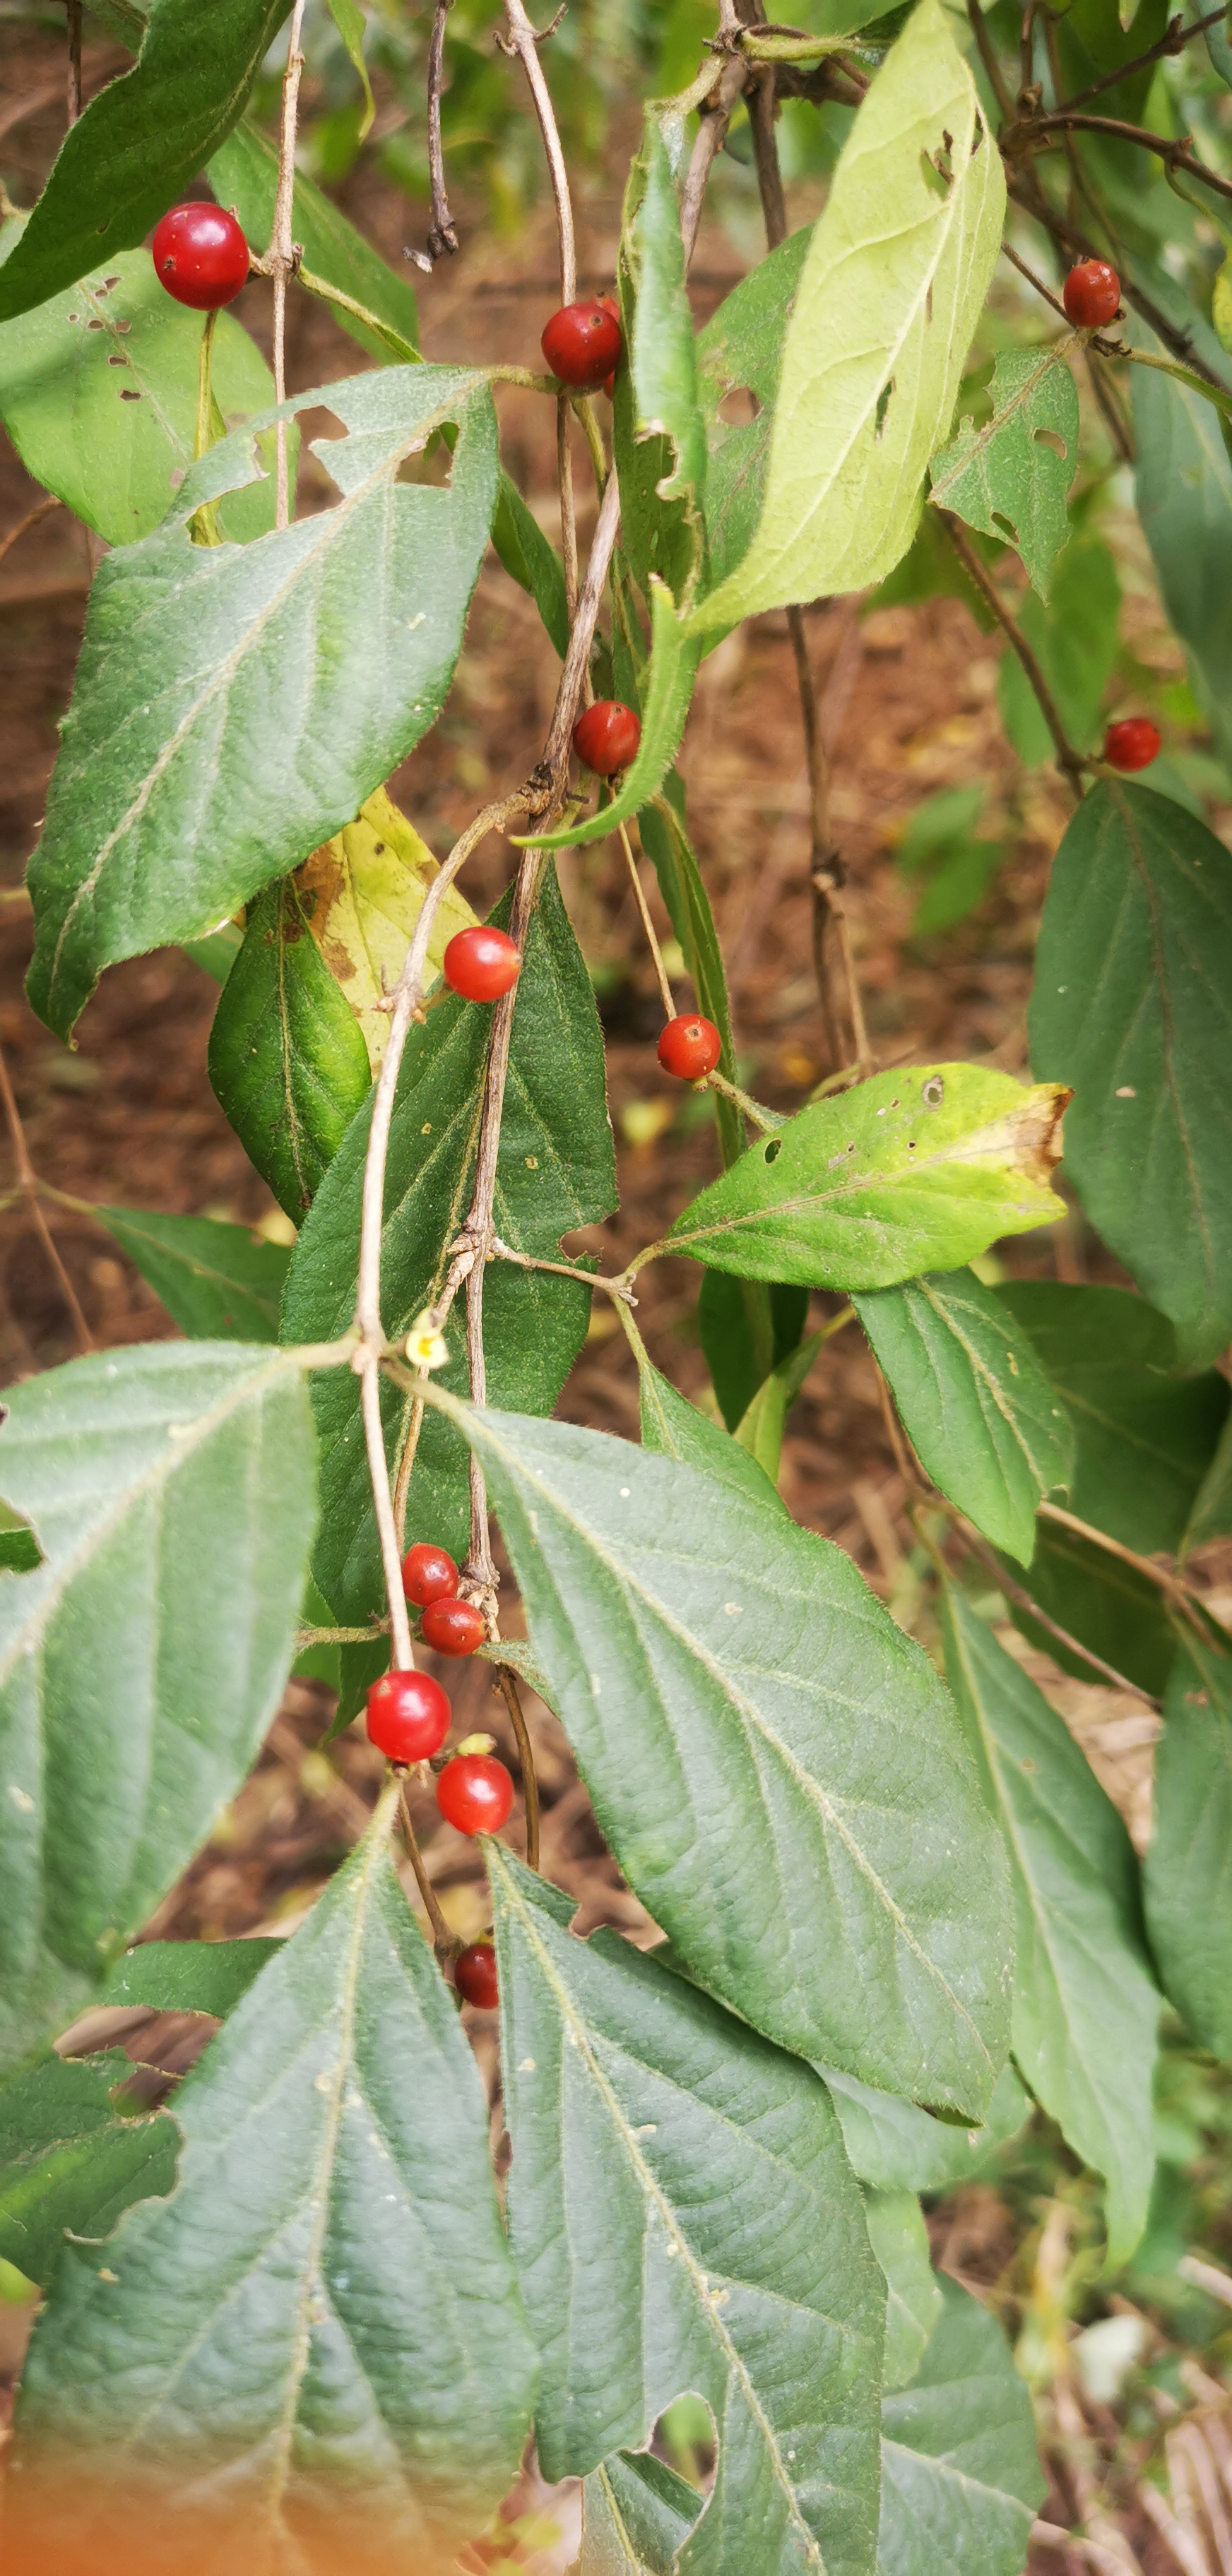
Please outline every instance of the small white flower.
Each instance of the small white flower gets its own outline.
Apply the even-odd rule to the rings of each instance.
[[[433,1370],[446,1364],[449,1356],[447,1343],[443,1334],[436,1323],[431,1309],[425,1309],[415,1319],[407,1336],[406,1349],[409,1360],[417,1367]]]

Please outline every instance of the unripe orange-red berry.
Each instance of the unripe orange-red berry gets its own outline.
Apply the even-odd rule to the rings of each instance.
[[[368,1691],[366,1721],[369,1738],[392,1762],[408,1764],[428,1759],[440,1749],[449,1731],[452,1713],[447,1695],[432,1677],[415,1669],[397,1669],[382,1676]]]
[[[1077,264],[1069,273],[1063,286],[1063,301],[1067,315],[1075,325],[1082,328],[1100,327],[1114,320],[1121,304],[1121,285],[1116,271],[1108,262],[1096,258],[1091,258]]]
[[[489,1004],[511,989],[520,972],[522,960],[515,942],[504,932],[484,923],[457,932],[444,950],[443,969],[446,982],[464,999]]]
[[[486,1640],[487,1628],[482,1612],[474,1603],[458,1599],[437,1599],[425,1609],[421,1630],[424,1642],[434,1650],[451,1657],[469,1656]]]
[[[695,1013],[679,1015],[666,1023],[659,1037],[657,1049],[659,1062],[666,1071],[680,1079],[697,1080],[711,1073],[718,1064],[722,1049],[721,1035],[716,1026],[704,1016]]]
[[[173,208],[162,218],[153,235],[152,256],[158,280],[175,300],[193,309],[210,312],[228,304],[238,295],[250,272],[249,244],[235,216],[212,202],[195,200]]]
[[[1103,748],[1103,758],[1112,766],[1124,772],[1133,772],[1143,769],[1154,761],[1161,748],[1161,735],[1155,724],[1147,717],[1140,716],[1122,719],[1110,724],[1106,731]]]
[[[641,737],[641,723],[636,713],[620,701],[598,700],[582,712],[573,729],[573,746],[580,760],[594,773],[605,778],[628,766],[636,755]]]
[[[559,309],[549,320],[540,338],[543,354],[552,372],[564,383],[580,390],[596,390],[614,369],[622,352],[622,334],[610,297],[577,302]]]

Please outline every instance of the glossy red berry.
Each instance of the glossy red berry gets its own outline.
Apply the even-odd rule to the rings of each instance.
[[[1121,285],[1116,270],[1107,261],[1091,258],[1078,263],[1069,273],[1063,286],[1063,302],[1070,321],[1083,328],[1104,326],[1115,318],[1121,303]]]
[[[486,1639],[487,1627],[481,1610],[473,1603],[457,1599],[437,1599],[425,1609],[421,1630],[424,1642],[435,1651],[453,1657],[472,1655]]]
[[[479,1754],[460,1754],[447,1763],[436,1781],[437,1806],[445,1819],[463,1834],[495,1833],[506,1823],[513,1807],[513,1780],[504,1765],[492,1756]]]
[[[441,1548],[425,1543],[416,1543],[409,1548],[402,1562],[403,1590],[408,1601],[421,1608],[454,1597],[458,1591],[459,1569],[450,1555]]]
[[[456,933],[445,949],[443,964],[444,978],[454,991],[467,1000],[487,1003],[496,1000],[511,988],[520,973],[522,959],[515,943],[506,933],[483,923]]]
[[[457,1989],[465,2001],[478,2009],[491,2010],[496,2008],[498,2001],[498,1980],[494,1947],[490,1940],[483,1939],[469,1945],[459,1954],[454,1967],[454,1976]]]
[[[160,221],[153,236],[152,254],[157,277],[172,297],[194,310],[211,311],[233,302],[248,278],[250,263],[249,248],[243,230],[234,215],[211,202],[187,202],[170,210]]]
[[[1117,769],[1126,772],[1140,771],[1152,763],[1160,751],[1162,738],[1156,725],[1147,717],[1139,716],[1119,720],[1109,725],[1106,731],[1103,748],[1103,759]]]
[[[392,1761],[408,1765],[431,1757],[443,1745],[451,1724],[451,1708],[446,1694],[432,1677],[415,1669],[389,1671],[371,1687],[367,1696],[367,1729],[370,1740]]]
[[[579,302],[560,308],[550,319],[542,333],[541,346],[549,368],[564,383],[581,390],[596,390],[614,369],[622,353],[622,333],[610,297]]]
[[[583,711],[573,729],[573,746],[580,760],[594,773],[605,778],[628,766],[636,754],[641,739],[641,723],[635,712],[620,701],[599,700]]]
[[[682,1014],[667,1022],[659,1037],[657,1051],[660,1064],[667,1072],[681,1079],[696,1080],[710,1074],[718,1064],[722,1046],[720,1032],[712,1022],[698,1014]]]

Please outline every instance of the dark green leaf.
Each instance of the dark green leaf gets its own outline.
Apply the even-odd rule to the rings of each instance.
[[[666,584],[683,610],[705,572],[705,531],[701,504],[707,469],[706,436],[698,401],[697,362],[692,315],[687,291],[676,187],[656,113],[646,110],[643,150],[632,166],[620,253],[622,302],[629,363],[618,373],[614,409],[614,450],[621,491],[622,539],[635,575],[647,596],[652,573]]]
[[[808,1289],[799,1285],[736,1279],[733,1275],[709,1268],[703,1277],[697,1310],[702,1347],[725,1421],[733,1432],[739,1427],[766,1376],[797,1349],[808,1310]]]
[[[135,248],[170,205],[191,193],[191,182],[237,122],[269,44],[289,10],[290,0],[214,0],[207,11],[194,0],[154,0],[138,63],[98,93],[70,128],[22,240],[0,272],[0,321],[41,303],[94,267],[102,240],[108,253]]]
[[[1197,2042],[1224,2060],[1232,2056],[1232,1661],[1216,1650],[1189,1639],[1174,1668],[1165,1703],[1163,1736],[1155,1750],[1153,1834],[1144,1868],[1147,1921],[1166,1992],[1185,2017]]]
[[[496,495],[495,419],[489,392],[456,370],[411,366],[379,370],[328,388],[329,406],[349,434],[315,443],[341,495],[334,506],[242,547],[193,545],[187,525],[197,506],[257,480],[251,431],[225,438],[189,471],[170,517],[150,536],[105,558],[92,589],[76,686],[49,795],[46,825],[29,874],[38,932],[29,988],[39,1014],[66,1037],[104,965],[156,945],[201,934],[339,830],[434,721],[449,685]],[[445,420],[463,423],[447,491],[399,482],[399,465]],[[304,393],[288,407],[293,414],[319,398]]]
[[[1043,669],[1070,741],[1082,751],[1091,747],[1100,729],[1102,701],[1116,661],[1121,592],[1113,557],[1101,538],[1085,534],[1072,538],[1057,564],[1049,609],[1028,594],[1018,608],[1019,622]],[[998,704],[1011,742],[1021,758],[1032,766],[1053,758],[1053,742],[1037,700],[1016,654],[1007,649],[1002,658],[997,689]]]
[[[388,2540],[388,2564],[431,2560],[475,2531],[514,2475],[526,2432],[534,2366],[490,2181],[485,2097],[451,1999],[395,1878],[387,1848],[397,1790],[390,1788],[366,1837],[182,2085],[175,2108],[184,2141],[175,2196],[128,2215],[100,2272],[96,2255],[68,2253],[32,2345],[23,2389],[23,2456],[30,2467],[67,2447],[99,2491],[99,2515],[116,2505],[106,2477],[112,2461],[128,2496],[143,2477],[193,2478],[194,2532],[206,2531],[218,2492],[242,2487],[253,2564],[286,2519],[342,2550],[353,2519]]]
[[[1180,1544],[1180,1552],[1186,1553],[1213,1537],[1225,1535],[1232,1529],[1232,1414],[1226,1419],[1218,1444],[1194,1501],[1191,1515]]]
[[[1124,2262],[1145,2225],[1154,2158],[1152,2091],[1160,1997],[1149,1968],[1142,1934],[1138,1866],[1125,1827],[1063,1721],[958,1593],[950,1592],[946,1605],[947,1670],[1010,1849],[1018,1939],[1013,1991],[1013,2050],[1025,2077],[1077,2153],[1106,2177],[1109,2260]]]
[[[887,2294],[883,2385],[888,2391],[903,2386],[915,2376],[941,2311],[941,2290],[931,2262],[928,2235],[920,2202],[914,2191],[867,2189],[864,2194],[866,2220],[873,2249],[885,2277]]]
[[[118,1959],[106,1979],[102,2000],[110,2006],[145,2006],[159,2011],[200,2013],[222,2020],[231,2012],[263,1969],[284,1951],[284,1939],[250,1938],[233,1940],[179,1940],[145,1942]]]
[[[419,327],[415,294],[408,273],[391,268],[346,216],[308,177],[296,170],[292,221],[294,237],[302,245],[304,266],[377,317],[395,337],[414,349],[418,347]],[[208,176],[219,202],[234,209],[251,243],[261,247],[268,242],[272,228],[278,164],[277,144],[245,118],[211,159]],[[372,355],[388,361],[390,343],[340,305],[329,307],[337,324]]]
[[[1216,1356],[1232,1333],[1232,1197],[1226,1185],[1232,1141],[1232,1101],[1222,1072],[1232,1037],[1232,870],[1226,849],[1202,823],[1148,789],[1119,781],[1099,783],[1074,815],[1054,862],[1041,928],[1028,1026],[1036,1070],[1076,1086],[1066,1130],[1066,1169],[1095,1227],[1174,1325],[1182,1363]]]
[[[1173,1327],[1142,1298],[1108,1285],[1075,1286],[1047,1280],[1010,1281],[996,1288],[996,1299],[1031,1340],[1045,1373],[1063,1398],[1077,1437],[1069,1503],[1077,1516],[1142,1554],[1178,1549],[1229,1410],[1228,1384],[1215,1369],[1187,1379],[1176,1376]]]
[[[614,1157],[605,1099],[602,1039],[590,981],[550,869],[528,932],[517,990],[496,1185],[495,1222],[502,1241],[541,1258],[558,1258],[562,1232],[606,1217],[615,1200]],[[411,1035],[398,1082],[387,1165],[382,1277],[386,1327],[396,1340],[438,1292],[469,1196],[491,1012],[449,995]],[[581,1283],[495,1261],[484,1281],[484,1334],[491,1394],[530,1412],[551,1412],[584,1338],[591,1294]],[[355,1378],[337,1370],[313,1386],[321,1447],[322,1525],[316,1578],[341,1624],[357,1624],[384,1601]],[[288,1278],[283,1338],[318,1339],[346,1329],[354,1310],[363,1170],[370,1112],[363,1110],[346,1138],[300,1237]],[[410,1488],[407,1536],[429,1538],[463,1557],[469,1530],[465,1445],[436,1413],[424,1421]],[[389,1386],[382,1393],[387,1443],[396,1459],[408,1432],[411,1399]],[[462,1331],[450,1325],[451,1364],[443,1383],[463,1388],[467,1383]],[[508,899],[493,917],[508,920]]]
[[[206,1219],[99,1206],[95,1215],[135,1264],[187,1337],[273,1343],[277,1340],[281,1296],[290,1259],[289,1248],[259,1239],[247,1228]]]
[[[693,1467],[581,1428],[467,1409],[445,1398],[483,1463],[527,1610],[531,1636],[607,1836],[626,1875],[698,1979],[781,2045],[842,2065],[869,2081],[981,2117],[1007,2050],[1005,1863],[947,1696],[922,1651],[895,1626],[842,1551]]]
[[[998,2324],[957,2283],[940,2275],[943,2312],[913,2383],[883,2400],[882,2497],[876,2576],[1020,2576],[1035,2513],[1047,2492],[1036,2452],[1030,2399]]]
[[[375,107],[363,50],[366,20],[358,0],[327,0],[327,4],[347,53],[361,81],[365,99],[365,110],[359,129],[358,139],[362,142],[370,131],[375,116]]]
[[[569,617],[562,561],[503,468],[499,477],[497,499],[492,525],[492,544],[505,570],[534,600],[549,637],[563,660],[568,647]]]
[[[231,1345],[167,1343],[78,1360],[11,1390],[0,1446],[0,1484],[10,1504],[31,1519],[47,1561],[34,1572],[0,1578],[0,1743],[7,1794],[0,1803],[0,1869],[6,1893],[0,1924],[0,2055],[14,2056],[67,2022],[182,1870],[244,1778],[276,1708],[291,1656],[315,1515],[314,1439],[300,1371],[281,1354]]]
[[[586,819],[561,826],[549,833],[513,837],[521,844],[550,849],[583,845],[608,836],[620,821],[628,821],[656,794],[675,758],[683,734],[700,654],[699,641],[684,634],[670,592],[657,580],[651,580],[652,649],[644,684],[642,736],[636,756],[614,799]]]
[[[851,1290],[886,1286],[934,1267],[949,1268],[974,1257],[999,1237],[1056,1220],[1063,1208],[1048,1185],[1064,1093],[1046,1085],[1027,1090],[1002,1073],[952,1063],[875,1076],[840,1098],[817,1102],[789,1119],[779,1134],[759,1141],[682,1212],[665,1241],[669,1249],[739,1275]]]
[[[1232,678],[1232,468],[1219,415],[1209,402],[1165,373],[1139,365],[1131,367],[1135,448],[1135,501],[1153,558],[1166,613],[1189,659],[1195,687],[1225,762],[1232,758],[1232,721],[1228,709]],[[1132,337],[1153,352],[1161,345],[1138,323]]]
[[[340,1734],[364,1708],[369,1687],[388,1667],[390,1659],[389,1636],[377,1633],[371,1643],[347,1644],[339,1647],[339,1699],[328,1741]]]
[[[697,2519],[702,2501],[697,2491],[651,2454],[637,2454],[617,2451],[586,2479],[583,2494],[584,2523],[581,2556],[570,2576],[674,2576],[676,2551],[683,2545]]]
[[[299,1225],[371,1084],[369,1057],[360,1024],[309,932],[293,881],[285,880],[263,892],[249,908],[244,945],[220,996],[209,1043],[209,1079],[222,1108],[254,1164],[288,1215]]]
[[[501,1984],[507,2115],[513,2147],[508,2206],[513,2245],[543,2367],[535,2436],[545,2476],[586,2475],[618,2445],[646,2442],[663,2407],[686,2389],[705,2397],[716,2428],[720,2464],[716,2487],[679,2561],[683,2576],[755,2566],[769,2576],[821,2562],[835,2576],[868,2568],[877,2495],[876,2419],[885,2296],[831,2104],[812,2071],[760,2040],[693,1988],[607,1931],[581,1943],[567,1929],[576,1906],[493,1843],[488,1846]]]
[[[986,534],[1015,545],[1038,596],[1048,600],[1054,566],[1069,536],[1067,501],[1077,464],[1080,407],[1067,353],[1075,343],[1073,336],[1046,348],[1004,351],[997,358],[991,385],[992,417],[978,431],[970,417],[962,419],[956,439],[930,461],[931,501]]]
[[[733,571],[746,553],[761,511],[786,328],[812,231],[805,226],[758,263],[722,302],[697,339],[698,391],[710,451],[705,490],[705,516],[711,578],[717,583]],[[722,416],[722,405],[743,390],[753,397],[756,415],[746,422],[728,422]]]
[[[905,1428],[929,1476],[988,1538],[1028,1565],[1035,1549],[1037,1504],[1058,1488],[1069,1488],[1075,1442],[1067,1414],[1039,1364],[1029,1338],[970,1269],[918,1279],[853,1301],[894,1397]]]
[[[1034,1602],[1061,1628],[1148,1695],[1160,1696],[1165,1688],[1177,1645],[1165,1614],[1160,1587],[1109,1551],[1061,1523],[1045,1519],[1040,1525],[1027,1587]],[[1088,1683],[1101,1678],[1088,1662],[1012,1600],[1011,1615],[1018,1628],[1067,1672]],[[1020,1567],[1010,1569],[1018,1584],[1023,1580]]]
[[[862,2179],[885,2190],[943,2191],[969,2178],[998,2144],[1015,2135],[1030,2115],[1031,2103],[1013,2066],[1007,2064],[997,2081],[985,2126],[967,2131],[936,2119],[913,2104],[867,2086],[833,2067],[817,2066],[833,2095],[850,2161]]]
[[[782,1512],[785,1508],[772,1481],[752,1454],[721,1426],[709,1420],[654,1369],[646,1365],[640,1373],[640,1405],[642,1445],[647,1450],[683,1461],[747,1497]]]
[[[174,2184],[179,2137],[172,2118],[125,2116],[112,2097],[134,2072],[131,2060],[120,2051],[75,2060],[49,2055],[0,2082],[0,2257],[43,2288],[52,2276],[68,2228],[76,2238],[105,2238],[125,2208],[138,2199],[165,2195]]]

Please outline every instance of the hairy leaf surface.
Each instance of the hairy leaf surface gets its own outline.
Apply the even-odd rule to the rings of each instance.
[[[1007,2064],[997,2080],[985,2125],[967,2131],[933,2117],[913,2103],[874,2089],[833,2067],[817,2066],[832,2093],[842,2126],[849,2159],[861,2179],[884,2190],[941,2191],[969,2178],[996,2146],[1017,2133],[1031,2113],[1031,2102],[1012,2064]]]
[[[1166,1695],[1163,1736],[1155,1751],[1153,1834],[1144,1866],[1145,1900],[1151,1940],[1169,1999],[1185,2017],[1197,2043],[1222,2059],[1232,2055],[1232,1660],[1187,1638],[1185,1651],[1178,1657]]]
[[[0,2085],[0,2257],[41,2287],[46,2287],[60,2255],[66,2228],[79,2238],[105,2238],[125,2208],[138,2199],[167,2194],[174,2182],[180,2133],[166,2114],[143,2117],[117,2107],[114,2095],[134,2075],[133,2063],[120,2049],[79,2059],[63,2059],[52,2053],[10,2074]]]
[[[257,1977],[285,1948],[284,1939],[248,1937],[231,1940],[183,1940],[143,1942],[116,1962],[107,1978],[103,1998],[108,2004],[151,2007],[160,2011],[201,2013],[219,2019],[227,2017]]]
[[[227,1119],[285,1212],[299,1225],[368,1090],[371,1078],[367,1045],[359,1021],[312,938],[295,880],[286,879],[266,889],[248,909],[244,944],[222,991],[211,1031],[208,1058],[211,1084]]]
[[[651,2453],[641,2454],[617,2451],[586,2479],[583,2491],[583,2538],[575,2576],[674,2576],[677,2550],[687,2538],[699,2515],[701,2500],[697,2491]]]
[[[1020,2576],[1034,2515],[1047,2492],[1036,2451],[1029,2391],[1015,2369],[1001,2326],[957,2283],[940,2275],[943,2310],[916,2377],[909,2386],[883,2399],[882,2499],[877,2561],[878,2576]]]
[[[290,1255],[288,1248],[256,1238],[250,1229],[204,1218],[165,1215],[159,1212],[99,1207],[95,1215],[133,1262],[188,1338],[276,1343],[280,1306]]]
[[[786,1509],[770,1477],[745,1445],[699,1410],[651,1366],[640,1371],[640,1423],[643,1448],[693,1466],[755,1502],[782,1512]]]

